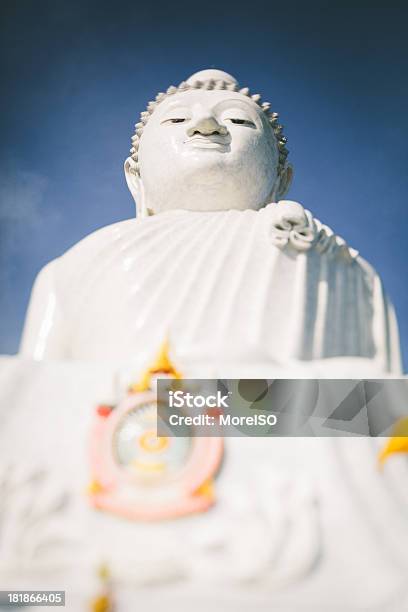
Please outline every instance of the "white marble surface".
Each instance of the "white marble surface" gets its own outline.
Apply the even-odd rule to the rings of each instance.
[[[152,611],[162,609],[164,600],[169,611],[212,609],[223,611],[258,610],[342,612],[366,611],[403,612],[408,604],[406,577],[408,569],[408,497],[404,485],[408,476],[406,458],[392,458],[382,473],[377,470],[376,457],[380,442],[368,439],[228,439],[224,464],[216,484],[218,502],[213,510],[203,515],[159,524],[137,524],[91,511],[83,493],[88,479],[87,436],[95,403],[113,400],[119,376],[107,365],[72,363],[37,363],[19,358],[0,359],[0,485],[1,489],[0,538],[0,582],[7,588],[67,588],[67,610],[78,612],[98,589],[94,569],[102,559],[111,563],[119,612],[143,605]]]
[[[372,373],[401,373],[398,332],[393,309],[374,270],[340,238],[296,202],[284,201],[259,210],[207,212],[173,211],[146,218],[128,220],[102,229],[88,236],[42,271],[34,287],[21,347],[22,355],[38,359],[80,359],[132,363],[136,372],[149,364],[166,338],[183,372],[196,368],[204,375],[210,368],[212,376],[224,376],[227,369],[235,366],[263,369],[267,367],[304,369],[312,376],[317,360],[330,375],[339,377],[361,362],[366,363],[360,376],[367,376],[367,364]]]

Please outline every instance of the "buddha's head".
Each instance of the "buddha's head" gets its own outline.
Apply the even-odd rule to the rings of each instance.
[[[137,123],[130,156],[125,163],[126,180],[136,202],[138,214],[154,214],[173,209],[183,209],[195,211],[211,211],[231,209],[256,209],[282,198],[288,190],[292,176],[292,168],[287,162],[286,140],[279,125],[277,113],[271,112],[269,103],[262,103],[259,95],[250,95],[248,88],[241,89],[233,77],[219,70],[206,70],[195,74],[177,87],[170,87],[166,93],[160,93],[141,115],[141,121]]]

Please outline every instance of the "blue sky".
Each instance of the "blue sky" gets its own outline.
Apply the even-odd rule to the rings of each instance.
[[[1,104],[0,233],[0,352],[16,352],[32,281],[41,267],[88,233],[104,225],[133,216],[134,206],[126,187],[122,169],[134,123],[149,99],[172,83],[178,83],[197,70],[213,66],[231,72],[244,85],[260,92],[280,112],[295,170],[294,184],[288,197],[299,201],[349,242],[378,270],[397,309],[405,361],[408,357],[407,225],[408,161],[408,45],[406,31],[408,10],[403,3],[355,2],[247,2],[163,3],[112,2],[22,1],[1,3],[1,67],[3,96]]]

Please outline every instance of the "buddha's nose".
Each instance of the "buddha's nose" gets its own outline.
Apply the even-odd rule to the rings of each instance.
[[[203,116],[196,119],[186,132],[190,138],[196,134],[200,134],[205,136],[216,135],[226,135],[228,132],[227,128],[219,123],[215,117],[211,116]]]

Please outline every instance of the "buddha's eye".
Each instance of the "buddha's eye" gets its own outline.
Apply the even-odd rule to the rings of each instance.
[[[255,124],[251,121],[246,119],[238,118],[226,118],[225,121],[227,121],[237,125],[243,125],[245,126],[254,128],[255,126]]]
[[[166,120],[162,121],[163,124],[168,123],[176,124],[178,123],[182,123],[186,121],[186,118],[170,118],[168,119],[164,119]]]

